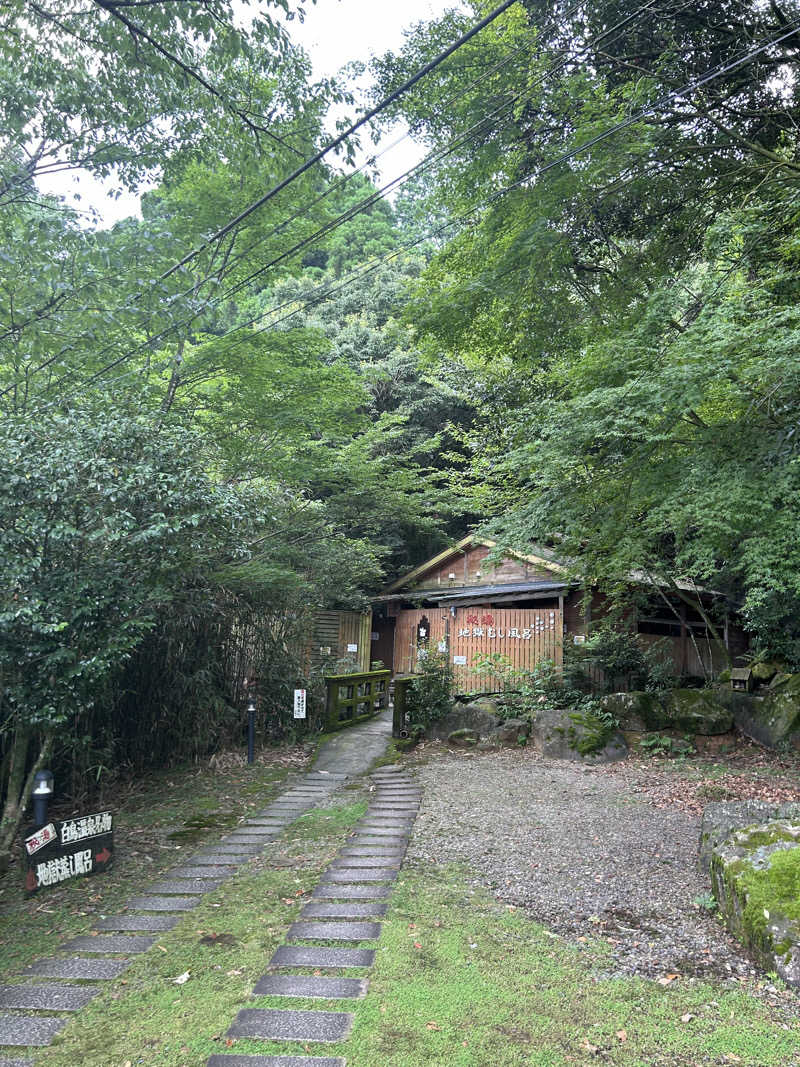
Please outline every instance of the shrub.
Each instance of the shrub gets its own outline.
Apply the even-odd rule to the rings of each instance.
[[[418,661],[418,675],[408,686],[406,712],[409,725],[425,728],[445,715],[452,707],[453,672],[447,654],[428,651],[426,655],[421,656]]]

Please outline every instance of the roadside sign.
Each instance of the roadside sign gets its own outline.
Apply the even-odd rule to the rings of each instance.
[[[306,689],[294,689],[294,719],[306,719]]]
[[[32,895],[40,889],[80,876],[103,872],[109,868],[113,859],[113,817],[111,812],[107,811],[51,822],[27,835],[24,840],[25,855],[27,868],[25,886],[27,895]]]

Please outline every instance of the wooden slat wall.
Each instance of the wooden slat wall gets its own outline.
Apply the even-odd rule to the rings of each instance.
[[[530,669],[543,659],[550,659],[559,664],[563,661],[562,614],[558,609],[493,609],[483,606],[458,608],[454,618],[440,608],[422,609],[403,611],[398,618],[395,634],[394,668],[396,673],[414,672],[417,662],[417,629],[423,618],[427,618],[430,631],[428,647],[434,650],[447,641],[447,651],[451,664],[454,656],[466,656],[467,665],[454,665],[455,687],[458,692],[489,692],[498,690],[498,681],[490,675],[474,674],[471,668],[475,654],[500,653],[508,658],[514,667]]]
[[[307,669],[313,667],[318,669],[336,660],[349,656],[356,659],[360,671],[368,671],[370,660],[370,646],[371,612],[320,611],[314,616],[313,629],[306,651]],[[347,644],[357,644],[358,653],[347,653]],[[329,655],[323,655],[320,651],[320,647],[329,647],[331,651]]]

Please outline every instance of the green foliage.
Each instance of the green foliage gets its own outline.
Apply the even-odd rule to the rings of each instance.
[[[675,757],[686,756],[695,750],[691,736],[677,738],[662,734],[652,733],[642,737],[639,742],[640,748],[648,754],[654,757]]]
[[[145,422],[107,414],[102,420],[77,414],[52,415],[37,422],[10,419],[0,422],[2,475],[0,479],[0,548],[5,576],[0,621],[0,659],[4,681],[3,709],[6,727],[20,722],[45,728],[63,723],[93,700],[93,690],[128,658],[180,587],[191,587],[204,570],[221,556],[234,559],[245,550],[232,530],[248,522],[242,501],[231,491],[212,484],[202,469],[196,436],[182,432],[167,432],[155,439]]]
[[[417,664],[417,675],[407,688],[406,707],[406,717],[411,727],[425,728],[448,713],[452,707],[453,671],[447,654],[425,650],[425,654],[419,657]]]
[[[609,712],[594,705],[589,705],[579,711],[571,713],[569,717],[574,726],[567,729],[571,747],[581,755],[590,755],[603,749],[609,742],[619,726],[619,720]]]
[[[489,532],[505,546],[526,550],[535,542],[556,546],[578,579],[596,582],[621,602],[630,598],[630,576],[699,607],[693,584],[713,589],[744,605],[744,619],[767,651],[799,663],[797,527],[800,505],[797,476],[798,208],[794,187],[800,166],[796,133],[800,104],[792,47],[784,40],[745,64],[735,62],[757,43],[775,38],[800,11],[796,2],[780,8],[744,0],[679,9],[659,1],[642,16],[635,5],[605,2],[575,11],[555,0],[534,0],[507,13],[438,78],[397,106],[436,147],[485,118],[487,95],[500,110],[501,120],[483,123],[437,166],[429,197],[456,215],[504,187],[512,187],[441,249],[419,283],[410,313],[421,349],[433,358],[457,359],[481,409],[470,434],[472,507],[493,517]],[[432,53],[468,16],[449,13],[375,66],[385,90]],[[711,69],[722,72],[689,95],[664,99],[672,90]],[[706,620],[713,639],[722,637],[722,602]],[[589,58],[561,68],[559,58],[583,44]],[[627,17],[626,30],[593,45],[596,36]],[[580,153],[571,162],[555,163],[570,149]],[[626,128],[596,140],[621,121]],[[473,86],[476,70],[488,76]]]

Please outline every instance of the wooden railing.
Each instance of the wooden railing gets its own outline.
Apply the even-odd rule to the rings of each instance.
[[[391,670],[384,670],[361,673],[326,676],[327,695],[326,710],[326,727],[330,730],[336,730],[366,720],[388,706]]]

